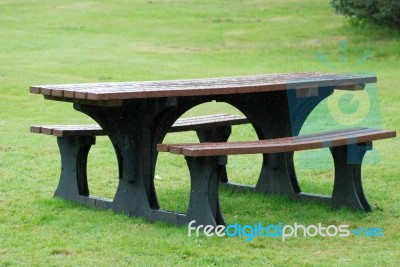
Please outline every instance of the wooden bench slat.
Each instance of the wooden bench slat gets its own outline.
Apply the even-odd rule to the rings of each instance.
[[[270,140],[261,140],[266,143],[271,142],[277,145],[284,145],[291,141],[295,140],[299,140],[304,142],[309,141],[316,141],[321,140],[321,138],[327,139],[331,139],[339,136],[347,135],[349,138],[352,134],[355,137],[354,135],[360,132],[364,132],[370,130],[372,130],[368,128],[355,128],[351,129],[348,129],[324,132],[319,133],[300,136],[282,138],[278,138]],[[192,147],[196,147],[199,143],[188,143],[184,144],[158,144],[158,151],[165,152],[169,152],[171,146],[176,153],[180,154],[179,148]],[[257,140],[257,141],[234,142],[226,143],[215,143],[216,146],[226,146],[224,145],[233,146],[237,146],[248,147],[255,146],[259,145],[261,141]],[[207,143],[207,145],[215,145],[211,143]]]
[[[334,131],[323,133],[292,137],[281,138],[275,139],[244,142],[210,143],[182,144],[161,144],[157,146],[158,151],[184,155],[192,157],[229,155],[242,154],[275,153],[314,149],[326,147],[332,147],[345,145],[355,143],[360,143],[382,139],[396,137],[395,131],[366,128],[355,128],[350,129]]]
[[[220,127],[224,126],[237,125],[244,124],[249,122],[247,118],[243,116],[238,115],[218,114],[213,115],[199,116],[198,117],[184,118],[178,119],[171,128],[169,132],[175,132],[193,130],[212,128]]]
[[[99,125],[43,125],[41,126],[31,126],[30,128],[30,132],[35,133],[40,133],[49,135],[53,135],[58,137],[75,136],[88,136],[101,135],[105,135],[105,133]]]
[[[182,118],[177,120],[171,128],[169,132],[176,132],[221,127],[226,126],[243,124],[248,123],[248,119],[246,117],[238,115],[220,114],[213,115],[209,115],[187,118]],[[30,127],[30,132],[35,133],[40,133],[49,135],[53,135],[58,137],[75,136],[93,136],[106,135],[106,134],[99,125],[94,124],[92,125],[46,125],[34,126],[36,125]]]
[[[365,132],[372,129],[366,128],[352,128],[354,129],[349,129],[324,132],[314,134],[298,136],[294,137],[278,138],[270,140],[263,140],[251,141],[239,142],[219,143],[215,143],[216,146],[226,146],[224,145],[233,146],[237,146],[248,147],[255,146],[259,145],[261,141],[268,143],[268,142],[272,142],[277,145],[285,145],[293,139],[299,139],[304,142],[309,141],[317,141],[322,139],[320,138],[328,139],[332,139],[336,137],[340,137],[346,135],[350,138],[351,136],[356,137],[355,134],[362,132]],[[159,144],[157,149],[161,152],[171,152],[169,147],[173,147],[173,151],[177,154],[181,154],[178,148],[193,147],[198,146],[198,143],[186,143],[182,144]],[[212,143],[207,143],[207,145],[215,145]]]

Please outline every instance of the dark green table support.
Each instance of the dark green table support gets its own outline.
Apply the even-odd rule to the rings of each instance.
[[[104,207],[108,207],[115,211],[134,216],[144,217],[152,221],[160,220],[182,225],[188,223],[188,217],[184,214],[162,210],[159,205],[154,185],[154,173],[158,154],[155,146],[162,142],[172,124],[185,112],[197,105],[215,100],[219,102],[225,102],[239,109],[249,120],[260,139],[265,139],[291,136],[293,132],[297,134],[305,120],[318,103],[332,93],[333,88],[318,88],[320,93],[316,96],[308,97],[291,101],[291,96],[285,91],[277,91],[236,95],[226,95],[139,99],[125,100],[120,107],[104,107],[85,104],[74,104],[74,108],[92,117],[105,130],[111,141],[116,152],[119,167],[120,179],[114,200],[103,200],[97,197],[95,201],[86,201],[86,205],[99,207],[104,201]],[[293,153],[283,153],[281,154],[265,154],[259,180],[254,189],[261,192],[294,195],[299,195],[300,191],[294,169],[293,160]],[[220,129],[206,132],[198,132],[200,141],[214,139],[225,141],[229,137],[230,129]],[[219,209],[214,206],[211,209],[215,223],[223,223],[223,218],[219,216]],[[218,177],[222,182],[227,181],[225,166],[221,165],[218,168]],[[192,186],[200,186],[193,180]],[[215,196],[211,196],[212,202],[216,201]],[[188,215],[193,214],[194,210],[189,210]],[[198,203],[194,200],[191,196],[191,203]],[[211,191],[215,191],[215,185]]]

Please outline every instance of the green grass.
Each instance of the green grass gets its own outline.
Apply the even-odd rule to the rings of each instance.
[[[400,256],[400,210],[398,153],[400,146],[398,139],[376,142],[375,146],[381,153],[381,163],[363,166],[365,192],[373,207],[372,213],[354,212],[346,209],[335,211],[323,204],[298,202],[282,197],[221,190],[221,203],[227,222],[302,224],[349,224],[352,228],[380,226],[385,237],[313,238],[294,237],[286,242],[272,238],[257,238],[248,243],[242,238],[189,238],[185,227],[181,228],[162,223],[154,223],[109,212],[89,209],[52,197],[60,172],[59,154],[55,138],[29,134],[29,125],[45,123],[91,123],[89,118],[73,109],[71,104],[44,100],[40,96],[29,94],[29,85],[41,84],[176,79],[303,71],[344,72],[372,72],[377,75],[382,127],[399,131],[400,36],[391,31],[369,27],[357,28],[349,26],[344,18],[333,13],[327,1],[312,0],[268,1],[255,0],[247,1],[64,1],[2,0],[0,4],[0,266],[33,266],[216,265],[325,266],[339,265],[358,266],[398,266]],[[160,155],[157,171],[156,187],[162,207],[184,211],[187,206],[189,190],[188,172],[183,159],[173,155]],[[112,197],[115,191],[117,174],[115,157],[108,139],[100,137],[89,158],[89,182],[93,193]],[[304,190],[329,194],[333,183],[333,170],[304,168],[297,160],[299,180]],[[235,181],[255,183],[261,158],[257,155],[230,157],[228,171]],[[191,110],[185,116],[222,112],[239,113],[235,109],[223,104],[210,103]],[[235,127],[231,140],[250,140],[256,137],[250,126]],[[316,112],[307,120],[304,131],[326,127],[320,113]],[[167,142],[196,141],[196,136],[191,133],[168,135]]]

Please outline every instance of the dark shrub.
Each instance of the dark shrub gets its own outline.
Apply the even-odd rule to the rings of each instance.
[[[331,5],[335,8],[336,12],[343,14],[359,21],[366,21],[374,23],[380,25],[385,25],[394,28],[400,29],[400,0],[331,0]]]

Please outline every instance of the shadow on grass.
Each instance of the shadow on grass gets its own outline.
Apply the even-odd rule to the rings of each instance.
[[[345,223],[350,225],[356,227],[375,212],[382,212],[382,209],[376,208],[370,213],[344,208],[337,210],[333,209],[330,205],[324,203],[313,201],[296,200],[286,196],[274,195],[270,195],[249,191],[239,192],[229,188],[220,188],[220,199],[222,212],[227,224],[239,223],[242,224],[273,223],[291,224],[295,223],[304,224],[315,224],[319,223],[333,225],[337,225]],[[127,218],[131,224],[153,224],[142,218],[130,217],[124,214],[116,214],[111,211],[94,209],[68,201],[56,198],[36,201],[37,216],[31,220],[36,224],[44,224],[62,220],[69,219],[64,222],[70,225],[78,223],[83,220],[94,223],[98,221],[113,223],[116,221],[125,221]],[[178,189],[173,195],[170,201],[179,202],[183,202],[187,201]],[[181,228],[168,223],[156,222],[155,225],[159,225],[163,227]]]
[[[242,224],[255,224],[259,222],[278,223],[278,222],[287,223],[296,223],[313,224],[317,223],[330,224],[341,224],[343,221],[356,223],[372,215],[371,213],[344,208],[338,210],[334,209],[328,204],[316,201],[297,200],[286,196],[278,195],[269,195],[248,191],[238,192],[228,188],[222,188],[220,194],[221,207],[227,224],[238,222]]]

